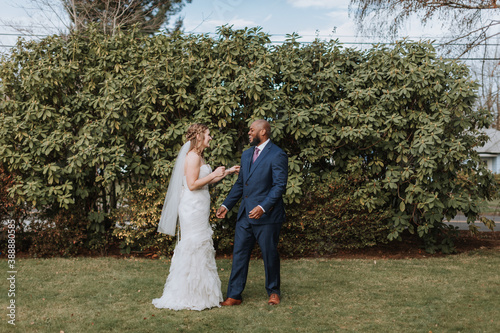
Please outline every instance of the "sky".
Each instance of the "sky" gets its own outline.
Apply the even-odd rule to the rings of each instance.
[[[192,4],[186,5],[180,16],[184,17],[184,26],[186,32],[214,32],[217,26],[225,24],[234,25],[234,28],[241,28],[249,26],[261,26],[264,32],[271,34],[276,41],[283,40],[285,35],[295,32],[302,36],[302,41],[310,41],[317,37],[323,39],[338,38],[344,41],[373,41],[373,37],[356,37],[356,27],[353,18],[349,16],[349,0],[255,0],[251,1],[237,0],[217,0],[211,1],[193,0]],[[426,37],[437,36],[436,30],[431,27],[423,27],[416,21],[412,21],[402,32],[402,36],[416,35]]]
[[[187,32],[214,32],[216,27],[225,24],[234,25],[234,28],[253,27],[258,26],[262,27],[263,31],[274,36],[276,40],[282,39],[285,34],[298,33],[305,39],[311,40],[318,34],[324,37],[338,35],[353,36],[355,32],[353,22],[348,16],[348,8],[349,0],[326,1],[316,0],[311,1],[303,0],[270,0],[266,1],[222,0],[207,1],[199,0],[193,0],[192,4],[186,6],[180,16],[184,17],[184,27]]]
[[[324,40],[337,39],[343,43],[384,41],[383,39],[356,35],[354,20],[348,13],[349,0],[201,0],[192,0],[191,4],[186,4],[179,15],[184,18],[184,31],[190,33],[215,33],[218,26],[228,24],[236,28],[252,27],[261,26],[264,32],[269,33],[273,42],[279,42],[285,39],[285,35],[295,32],[303,37],[299,41],[308,42],[317,37]],[[34,25],[38,27],[34,33],[42,35],[57,32],[57,27],[62,28],[61,21],[54,15],[48,17],[36,8],[30,0],[0,0],[0,51],[8,49],[8,45],[14,45],[19,33],[5,23],[11,22],[19,26],[25,26]],[[441,30],[431,27],[423,27],[415,20],[407,24],[407,28],[402,31],[401,35],[418,38],[432,38],[442,36]]]

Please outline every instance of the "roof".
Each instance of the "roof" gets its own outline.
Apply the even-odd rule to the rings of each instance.
[[[490,138],[490,140],[486,142],[484,146],[482,147],[478,147],[477,150],[480,153],[493,153],[500,154],[500,131],[496,129],[486,129],[485,132]]]

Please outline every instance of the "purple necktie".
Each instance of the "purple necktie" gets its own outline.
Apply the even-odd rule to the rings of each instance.
[[[255,147],[253,157],[253,162],[255,162],[255,161],[259,155],[259,148]]]

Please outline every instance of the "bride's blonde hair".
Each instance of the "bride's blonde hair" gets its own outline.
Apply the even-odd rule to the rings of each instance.
[[[191,142],[190,150],[193,150],[201,156],[202,152],[202,150],[200,147],[205,138],[205,133],[207,129],[208,131],[208,126],[204,124],[199,123],[195,123],[195,124],[190,125],[186,133],[186,139]],[[198,137],[199,134],[199,139]]]

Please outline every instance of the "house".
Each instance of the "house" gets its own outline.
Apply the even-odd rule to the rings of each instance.
[[[500,131],[496,129],[486,129],[485,132],[490,138],[483,147],[476,148],[481,159],[486,162],[488,168],[494,173],[500,173]]]

